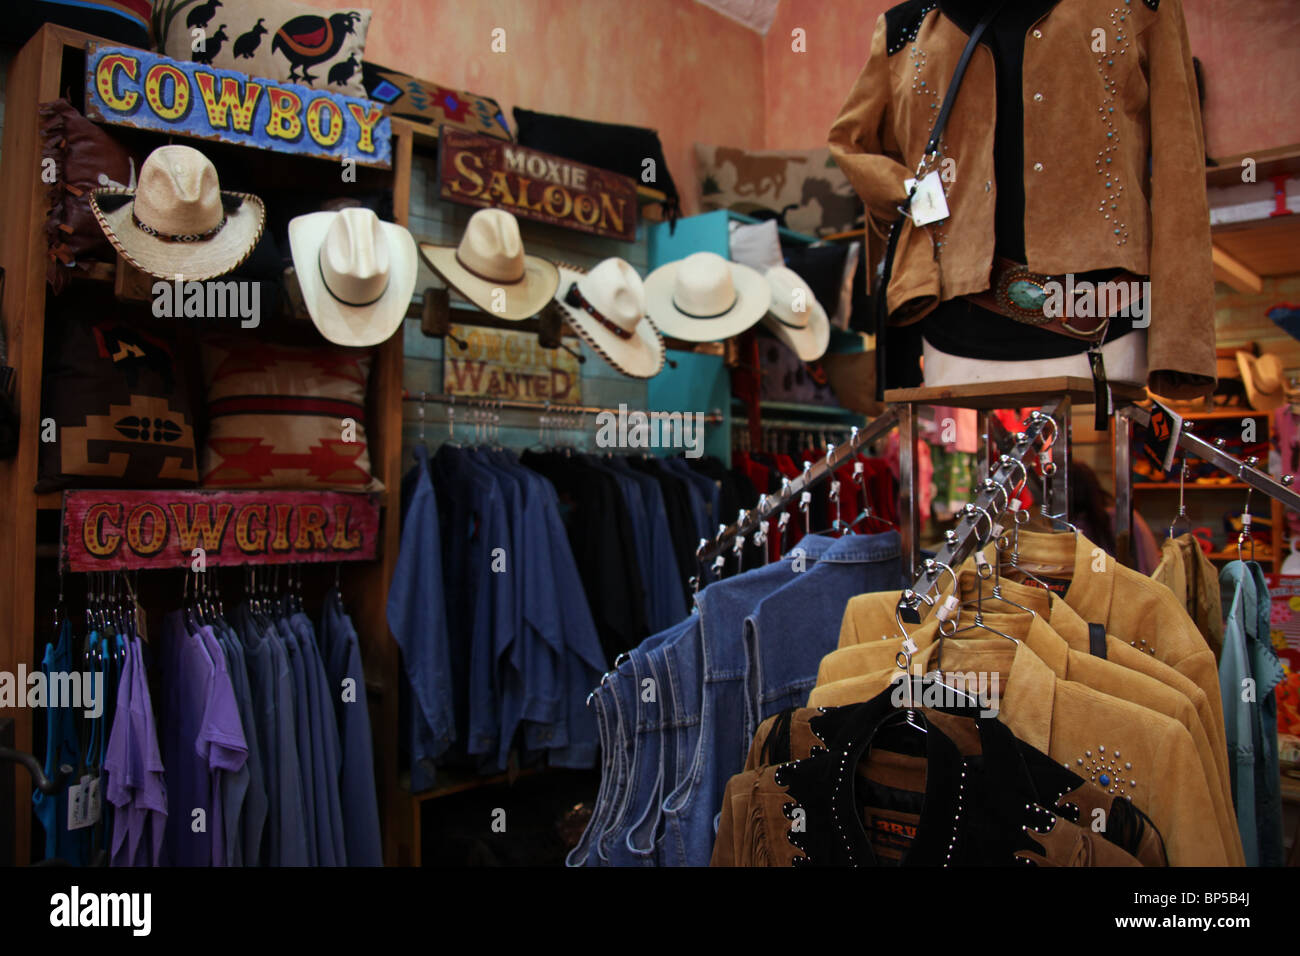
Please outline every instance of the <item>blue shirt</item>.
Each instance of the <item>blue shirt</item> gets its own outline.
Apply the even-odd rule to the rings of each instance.
[[[346,866],[346,854],[339,788],[341,758],[337,724],[332,701],[335,695],[328,683],[311,622],[304,613],[298,612],[289,617],[289,625],[294,631],[302,650],[310,701],[310,719],[313,738],[313,781],[317,804],[316,808],[318,857],[322,866]]]
[[[334,705],[341,745],[341,784],[340,793],[347,865],[352,866],[381,866],[383,862],[380,825],[373,760],[372,741],[365,681],[357,635],[350,619],[343,608],[341,596],[337,590],[331,590],[323,605],[320,638],[327,661],[327,675],[334,694]],[[355,693],[345,701],[343,692],[344,682],[349,682]]]
[[[457,734],[442,563],[442,539],[437,498],[430,477],[427,448],[415,446],[416,465],[407,479],[413,479],[411,493],[403,520],[399,552],[387,599],[386,610],[389,629],[402,652],[402,662],[411,693],[411,790],[418,793],[434,786],[436,761],[450,746]]]
[[[73,866],[83,866],[89,861],[90,828],[70,832],[67,828],[68,787],[53,795],[45,795],[38,790],[33,793],[34,810],[45,831],[45,859],[60,859]],[[46,756],[44,770],[47,777],[54,778],[60,765],[67,764],[77,771],[81,769],[81,749],[76,730],[75,716],[71,708],[47,706],[52,702],[47,700],[46,715]],[[52,673],[69,673],[73,671],[71,621],[63,620],[57,644],[46,646],[41,668],[46,677],[47,694],[51,683],[49,679]],[[67,786],[75,785],[79,779],[75,774]],[[89,639],[98,639],[93,631]],[[26,688],[20,688],[18,692],[26,694]]]

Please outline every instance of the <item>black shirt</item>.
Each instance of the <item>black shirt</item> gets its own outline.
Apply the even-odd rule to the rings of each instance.
[[[996,178],[995,229],[995,255],[1020,263],[1026,262],[1025,234],[1023,58],[1027,33],[1062,0],[1008,0],[979,41],[993,54],[995,68],[996,122],[994,136],[994,174]],[[924,338],[945,353],[976,359],[1019,360],[1063,357],[1084,352],[1088,346],[1080,340],[1027,325],[971,304],[964,297],[941,302],[923,321]],[[939,10],[969,35],[989,5],[990,0],[940,0]],[[1107,329],[1106,342],[1132,330],[1130,318],[1116,317]],[[1099,278],[1091,273],[1079,273],[1079,280]]]

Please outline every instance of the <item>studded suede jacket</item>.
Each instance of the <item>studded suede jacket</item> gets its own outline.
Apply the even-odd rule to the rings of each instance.
[[[1025,37],[1022,72],[1024,131],[1024,247],[1029,269],[1052,276],[1117,268],[1150,278],[1147,344],[1150,388],[1179,399],[1209,393],[1215,381],[1213,280],[1202,127],[1184,18],[1179,0],[1059,0]],[[892,224],[905,197],[904,180],[914,176],[955,67],[978,16],[978,4],[928,0],[910,0],[886,11],[876,22],[869,58],[829,134],[830,150],[878,225]],[[924,317],[941,301],[988,290],[994,254],[997,189],[994,160],[996,74],[992,52],[981,43],[973,53],[933,165],[943,175],[949,218],[918,229],[905,219],[886,299],[892,324],[908,324]]]
[[[726,793],[711,864],[717,866],[857,865],[870,866],[1038,865],[1043,866],[1163,866],[1166,862],[1160,835],[1140,811],[1023,743],[995,720],[917,707],[915,720],[928,729],[925,734],[900,726],[888,692],[866,703],[836,708],[787,710],[764,722],[755,737],[746,771],[731,778]],[[1098,818],[1106,821],[1104,828],[1089,825]]]

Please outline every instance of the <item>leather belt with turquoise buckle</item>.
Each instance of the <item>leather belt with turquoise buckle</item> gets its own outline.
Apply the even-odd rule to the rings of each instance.
[[[972,303],[1022,323],[1088,342],[1098,342],[1105,334],[1110,318],[1108,314],[1084,317],[1072,315],[1050,316],[1043,312],[1049,295],[1048,283],[1058,283],[1062,289],[1066,288],[1066,277],[1036,273],[1024,265],[1000,258],[995,258],[990,279],[990,288],[983,292],[964,296]],[[1110,281],[1124,283],[1123,289],[1132,289],[1130,281],[1140,281],[1138,276],[1122,272]]]

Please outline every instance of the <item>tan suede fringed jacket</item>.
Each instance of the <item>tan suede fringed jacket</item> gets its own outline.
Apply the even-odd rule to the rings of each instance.
[[[1209,393],[1215,382],[1213,282],[1203,134],[1184,18],[1179,0],[1062,0],[1026,35],[1023,62],[1025,248],[1030,270],[1052,275],[1118,268],[1149,278],[1148,385],[1159,394],[1182,399]],[[875,220],[887,230],[906,196],[903,181],[913,177],[967,37],[934,0],[910,0],[884,13],[876,22],[870,56],[829,134],[830,151]],[[920,229],[905,221],[887,295],[891,323],[906,324],[919,320],[943,300],[987,290],[994,253],[995,68],[992,53],[982,42],[975,50],[951,112],[934,169],[951,160],[944,183],[950,217]]]

